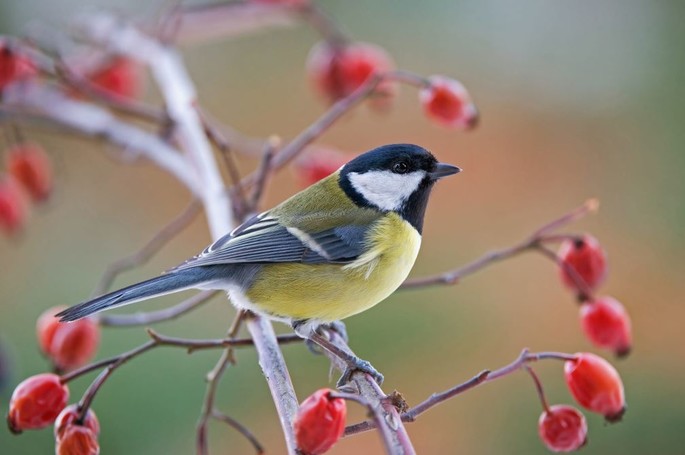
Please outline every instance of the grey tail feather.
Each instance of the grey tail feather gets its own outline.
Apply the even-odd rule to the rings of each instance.
[[[211,281],[211,277],[197,269],[188,269],[177,272],[173,272],[138,283],[73,306],[54,315],[62,322],[74,321],[101,311],[125,305],[150,298],[184,290],[195,287],[204,282]]]

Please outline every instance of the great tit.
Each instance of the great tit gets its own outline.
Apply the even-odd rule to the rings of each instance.
[[[419,146],[410,144],[393,144],[379,147],[355,158],[334,173],[293,196],[272,209],[253,217],[191,259],[158,277],[132,285],[71,307],[57,314],[61,321],[73,321],[100,311],[191,288],[225,290],[235,307],[291,324],[298,334],[346,358],[350,367],[341,380],[345,381],[354,369],[363,369],[380,381],[383,377],[366,362],[338,350],[316,331],[319,326],[341,320],[372,307],[393,293],[407,277],[418,254],[428,197],[437,179],[460,172],[458,167],[438,162],[430,152]]]

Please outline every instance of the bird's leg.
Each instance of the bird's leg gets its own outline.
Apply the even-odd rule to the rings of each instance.
[[[316,330],[323,330],[336,333],[339,336],[348,344],[349,340],[345,324],[341,321],[334,321],[332,322],[319,325]],[[296,332],[305,338],[305,344],[311,353],[318,355],[323,354],[322,347],[318,344],[309,338],[309,335],[305,335],[301,333],[302,325],[309,321],[295,321],[292,325]],[[298,331],[298,326],[301,329]]]
[[[375,369],[369,362],[358,357],[340,348],[330,341],[330,339],[321,333],[318,327],[314,327],[311,321],[293,321],[292,325],[297,334],[312,342],[341,359],[347,365],[343,373],[336,386],[339,388],[350,382],[352,375],[357,370],[370,375],[379,385],[382,384],[384,378],[382,374]],[[346,332],[342,323],[338,323],[342,326],[342,337],[346,338]],[[340,326],[334,329],[339,334]]]

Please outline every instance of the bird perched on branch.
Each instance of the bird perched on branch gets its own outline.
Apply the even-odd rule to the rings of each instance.
[[[349,366],[338,384],[346,383],[354,369],[367,372],[380,382],[383,378],[369,363],[340,350],[317,330],[319,326],[343,319],[368,309],[392,294],[408,276],[419,251],[424,216],[430,192],[436,180],[460,172],[458,167],[438,162],[430,152],[416,145],[394,144],[379,147],[357,157],[326,178],[314,184],[275,207],[250,219],[191,259],[158,277],[132,285],[71,307],[57,314],[61,321],[73,321],[100,311],[191,288],[225,290],[236,307],[291,324],[299,335],[342,357]]]

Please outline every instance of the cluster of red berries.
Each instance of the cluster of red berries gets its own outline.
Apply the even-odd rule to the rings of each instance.
[[[0,173],[0,227],[6,234],[13,234],[22,230],[27,223],[30,212],[29,201],[36,203],[44,203],[52,192],[53,184],[53,174],[51,161],[42,147],[38,144],[30,142],[21,142],[10,147],[5,154],[5,172]]]
[[[357,90],[372,77],[394,70],[396,66],[393,60],[385,50],[377,45],[360,42],[347,43],[329,42],[321,42],[314,46],[309,55],[306,66],[310,78],[315,88],[331,103],[348,96]],[[478,113],[467,91],[459,81],[443,76],[432,76],[421,81],[423,86],[419,93],[419,100],[428,118],[443,126],[460,129],[472,128],[477,123]],[[389,79],[382,79],[375,89],[372,100],[387,100],[397,94],[397,84]]]
[[[606,255],[597,239],[589,235],[585,235],[580,238],[564,240],[558,253],[561,265],[560,272],[563,283],[577,294],[581,303],[580,312],[581,326],[588,339],[599,348],[610,350],[620,357],[625,356],[630,352],[632,342],[631,323],[629,316],[624,307],[619,301],[609,296],[595,297],[591,295],[603,282],[607,275],[607,266]]]
[[[623,383],[618,373],[612,365],[604,359],[591,353],[577,353],[572,360],[566,361],[564,367],[565,380],[569,390],[576,401],[585,409],[603,415],[607,422],[615,422],[621,419],[625,411],[625,399]],[[582,447],[586,443],[588,427],[584,415],[574,407],[567,405],[554,405],[548,407],[544,405],[545,409],[539,419],[538,426],[538,432],[541,439],[549,449],[555,452],[567,452],[574,451]]]
[[[67,406],[69,398],[69,389],[61,377],[52,373],[43,373],[27,378],[16,387],[11,397],[7,419],[9,429],[16,434],[25,430],[42,429],[54,423],[57,454],[84,455],[94,455],[99,453],[98,437],[100,429],[96,415],[89,409],[81,419],[80,410],[76,405]],[[37,323],[37,336],[40,349],[50,360],[56,371],[67,371],[80,367],[89,361],[96,352],[99,341],[99,327],[95,321],[87,318],[71,323],[61,323],[53,316],[63,307],[56,307],[48,310],[39,317]]]
[[[46,428],[54,423],[54,431],[57,455],[97,455],[99,451],[98,437],[100,429],[97,418],[92,410],[87,411],[83,419],[79,418],[80,410],[76,404],[68,406],[69,392],[67,385],[63,384],[59,376],[49,373],[44,373],[30,377],[18,385],[14,391],[11,398],[7,418],[9,428],[13,433],[18,434],[25,430]]]

